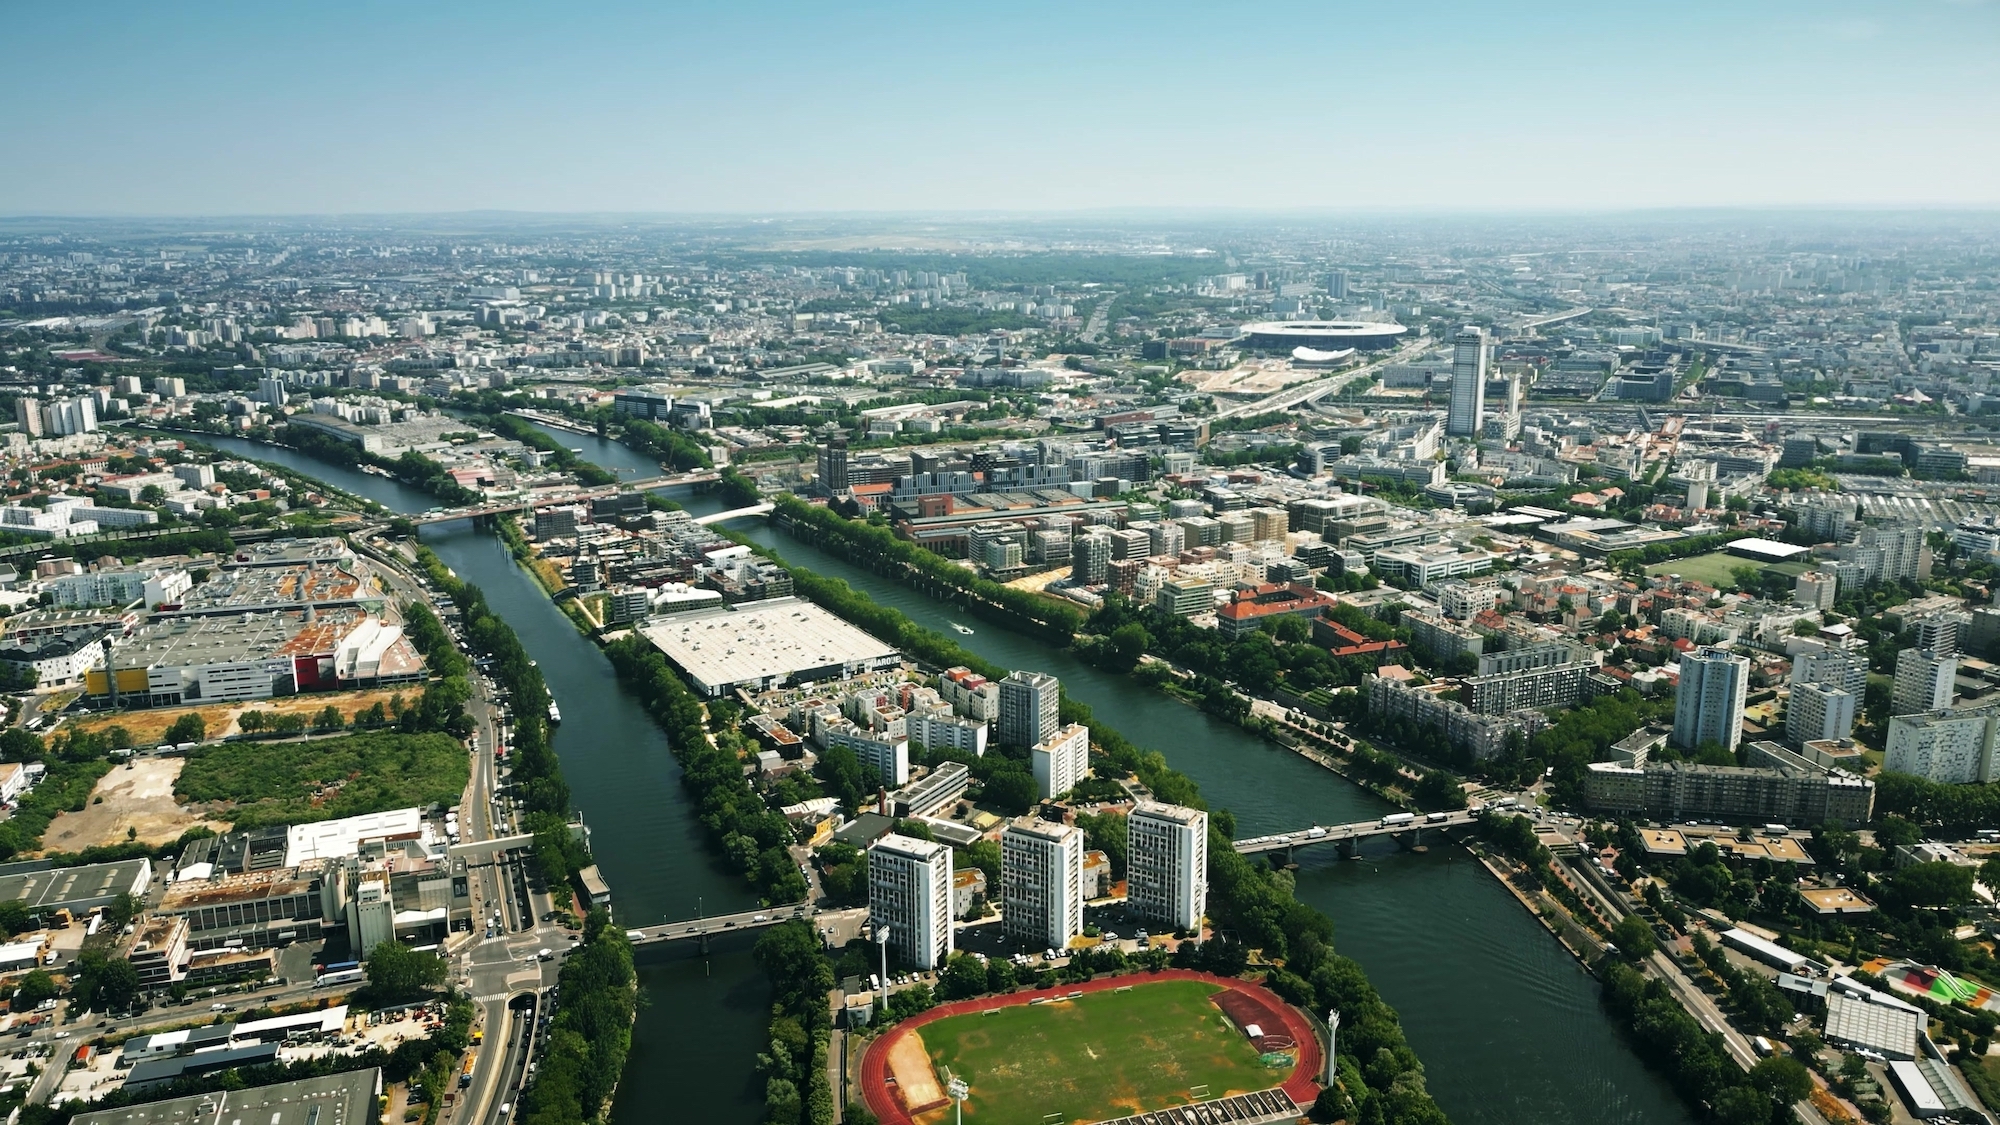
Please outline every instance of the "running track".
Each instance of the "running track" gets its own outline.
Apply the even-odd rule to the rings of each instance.
[[[1297,1045],[1299,1057],[1291,1076],[1281,1087],[1298,1105],[1310,1105],[1320,1092],[1315,1078],[1322,1072],[1323,1053],[1314,1030],[1302,1015],[1257,983],[1186,970],[1171,969],[1158,972],[1096,977],[1090,981],[1050,988],[1020,991],[943,1004],[900,1023],[870,1044],[861,1062],[861,1091],[870,1110],[886,1125],[914,1125],[912,1118],[888,1083],[888,1058],[894,1043],[906,1033],[942,1018],[1008,1006],[1024,1005],[1039,997],[1063,996],[1078,991],[1086,993],[1162,981],[1197,980],[1235,991],[1264,1010],[1258,1022],[1267,1029],[1281,1026]]]

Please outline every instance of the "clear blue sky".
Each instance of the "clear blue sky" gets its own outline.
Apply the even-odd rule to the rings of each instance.
[[[497,1],[14,3],[0,21],[0,213],[237,214],[471,210],[727,212],[1152,208],[1549,210],[1728,205],[2000,205],[2000,0],[1564,2],[1154,3],[918,3],[534,4]]]

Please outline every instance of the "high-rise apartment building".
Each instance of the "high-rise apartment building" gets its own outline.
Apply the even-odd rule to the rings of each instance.
[[[1051,674],[1016,670],[1003,679],[999,686],[1000,711],[996,734],[1002,744],[1025,747],[1036,746],[1055,733],[1059,726],[1060,680]]]
[[[950,846],[891,833],[869,847],[868,883],[870,924],[878,931],[887,926],[889,947],[904,963],[928,970],[941,967],[955,949],[951,910],[953,885],[952,856]]]
[[[1803,683],[1792,686],[1787,713],[1787,736],[1800,745],[1807,741],[1847,739],[1852,735],[1858,696],[1840,688],[1818,683]]]
[[[1059,824],[1038,822],[1008,825],[1002,835],[1002,897],[1005,933],[1010,938],[1062,951],[1071,939],[1082,932],[1084,899],[1083,879],[1084,835],[1081,829]]]
[[[1703,647],[1681,655],[1673,735],[1673,744],[1691,749],[1713,741],[1733,752],[1739,741],[1746,697],[1749,662],[1747,658],[1719,648]]]
[[[2000,706],[1986,705],[1957,710],[1945,709],[1922,714],[1900,715],[1891,718],[1884,761],[1884,770],[1913,775],[1944,784],[1989,783],[2000,779],[2000,762],[1996,758],[1996,728],[2000,728]]]
[[[1957,668],[1957,658],[1926,649],[1908,648],[1898,653],[1892,690],[1891,716],[1909,715],[1949,708],[1953,697],[1953,682]]]
[[[1031,748],[1031,765],[1039,797],[1046,800],[1060,798],[1081,781],[1088,771],[1089,729],[1081,724],[1072,724],[1057,731]]]
[[[1447,422],[1447,435],[1473,437],[1478,436],[1483,422],[1487,371],[1487,337],[1484,328],[1466,326],[1455,336],[1450,400]]]
[[[1164,803],[1141,802],[1128,817],[1127,866],[1128,904],[1147,920],[1178,930],[1198,931],[1206,906],[1208,825],[1206,812]]]

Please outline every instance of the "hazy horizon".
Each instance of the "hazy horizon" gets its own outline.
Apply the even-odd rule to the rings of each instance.
[[[903,4],[674,6],[611,4],[580,13],[521,3],[394,5],[369,0],[315,13],[220,1],[165,8],[119,0],[88,9],[23,8],[0,46],[0,91],[12,107],[0,215],[64,217],[288,217],[491,213],[664,216],[994,214],[1016,217],[1132,210],[1248,214],[1563,214],[1728,209],[1981,210],[2000,207],[1999,5],[1977,0],[1695,3],[1640,10],[1581,4],[1268,5],[1249,12],[1182,4],[1014,5],[1001,12]]]

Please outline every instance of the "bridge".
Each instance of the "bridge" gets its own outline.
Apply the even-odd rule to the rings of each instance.
[[[835,923],[850,922],[867,914],[866,908],[826,910],[806,905],[786,905],[711,917],[701,917],[658,925],[636,926],[627,930],[628,938],[635,947],[657,945],[677,941],[696,941],[705,949],[710,937],[729,933],[757,931],[798,919],[826,919]]]
[[[689,484],[713,483],[719,480],[719,474],[709,471],[662,476],[626,481],[614,486],[564,492],[458,508],[439,509],[407,517],[413,525],[425,525],[501,514],[524,513],[537,508],[585,503],[627,491],[643,491]],[[724,519],[759,514],[771,510],[771,505],[764,504],[759,511],[744,509],[702,518],[698,522],[709,523]]]
[[[1331,843],[1340,845],[1343,855],[1356,855],[1361,840],[1383,836],[1402,837],[1405,846],[1416,846],[1424,831],[1467,826],[1478,822],[1478,814],[1470,810],[1458,810],[1453,812],[1417,815],[1411,820],[1384,819],[1336,826],[1311,826],[1297,831],[1261,836],[1234,842],[1234,848],[1241,855],[1257,855],[1283,851],[1288,854],[1296,848]]]
[[[776,509],[772,502],[762,502],[753,505],[697,517],[694,522],[703,525],[709,525],[752,516],[767,515]]]

